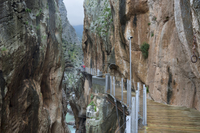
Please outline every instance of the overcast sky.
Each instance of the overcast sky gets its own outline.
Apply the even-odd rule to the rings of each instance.
[[[83,25],[84,17],[83,2],[85,0],[63,0],[63,1],[65,4],[67,11],[67,16],[69,20],[71,25],[75,26],[76,25]]]

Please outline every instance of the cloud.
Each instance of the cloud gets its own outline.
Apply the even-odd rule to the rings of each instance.
[[[83,3],[84,0],[63,0],[64,3],[66,7],[67,11],[67,16],[69,20],[70,24],[74,26],[75,25],[83,25],[84,18],[84,14]]]

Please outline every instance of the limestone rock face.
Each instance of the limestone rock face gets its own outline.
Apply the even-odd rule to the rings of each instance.
[[[87,118],[86,123],[86,133],[114,133],[119,130],[119,126],[118,119],[119,117],[120,125],[124,124],[123,123],[123,120],[121,116],[123,116],[123,115],[119,110],[118,113],[118,118],[117,115],[116,110],[115,106],[114,106],[106,100],[106,95],[102,95],[98,94],[99,95],[94,95],[93,101],[96,106],[97,115],[95,117]],[[124,128],[121,128],[119,132],[124,132]]]
[[[0,50],[0,92],[0,132],[5,133],[16,133],[20,132],[29,133],[63,133],[68,132],[65,125],[62,113],[62,83],[64,68],[64,63],[62,55],[62,25],[57,1],[53,0],[36,0],[32,1],[26,0],[21,1],[17,0],[7,1],[9,0],[0,0]]]
[[[196,55],[198,56],[200,51],[199,47],[200,43],[200,35],[199,31],[200,13],[199,0],[170,0],[172,1],[161,0],[157,1],[153,0],[128,0],[124,1],[118,0],[85,0],[84,3],[85,13],[84,28],[84,32],[82,45],[84,54],[84,61],[87,67],[97,68],[105,73],[108,72],[118,77],[129,78],[130,61],[129,60],[129,44],[128,37],[133,36],[131,45],[132,69],[132,75],[134,82],[134,86],[136,86],[136,82],[141,82],[149,86],[150,96],[153,100],[164,103],[190,107],[200,110],[200,91],[199,87],[200,79],[200,61],[193,63],[191,61],[193,42],[193,36],[196,30],[197,46]],[[148,43],[150,46],[147,60],[143,56],[140,47],[144,42]]]
[[[87,78],[82,77],[78,79],[77,86],[73,88],[74,93],[71,95],[69,100],[70,104],[71,107],[74,115],[76,128],[76,132],[86,133],[85,132],[85,126],[86,114],[87,100],[87,96],[84,95],[87,89],[84,88],[85,82],[88,82]]]
[[[64,83],[64,88],[67,94],[71,94],[69,93],[73,92],[73,88],[76,88],[77,82],[81,77],[81,75],[78,70],[83,64],[83,54],[81,42],[79,42],[79,40],[76,34],[75,30],[71,25],[68,20],[67,15],[67,11],[63,2],[63,0],[60,0],[58,1],[59,5],[59,9],[61,14],[62,28],[62,38],[64,55],[65,63]]]
[[[65,66],[64,71],[63,86],[62,84],[63,90],[63,95],[65,95],[65,101],[63,101],[66,105],[69,103],[72,109],[74,115],[76,128],[77,133],[79,131],[83,132],[85,127],[84,124],[85,118],[79,117],[85,115],[83,110],[85,110],[86,106],[84,94],[84,78],[83,76],[78,69],[80,69],[81,65],[83,65],[83,55],[82,46],[78,38],[74,29],[70,24],[67,17],[67,11],[64,5],[63,0],[58,0],[59,9],[61,14],[62,28],[62,41],[63,45],[62,47],[64,52],[64,56]],[[66,109],[63,115],[64,117],[68,112],[66,111],[68,107],[65,107]]]

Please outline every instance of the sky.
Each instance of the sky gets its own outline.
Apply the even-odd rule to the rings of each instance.
[[[63,0],[64,3],[66,7],[67,11],[67,16],[69,21],[72,26],[81,25],[83,25],[84,18],[84,14],[83,3],[84,0]]]

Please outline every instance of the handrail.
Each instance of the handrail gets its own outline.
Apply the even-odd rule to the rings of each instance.
[[[140,90],[140,86],[139,82],[137,85],[137,89],[135,98],[134,103],[131,99],[131,97],[134,98],[131,94],[131,86],[129,81],[127,78],[127,104],[125,103],[123,103],[123,93],[124,87],[123,82],[124,84],[123,78],[121,79],[121,83],[119,86],[118,83],[119,82],[117,78],[116,79],[117,82],[115,83],[115,76],[111,76],[109,73],[107,74],[100,73],[100,70],[98,69],[85,67],[84,73],[85,72],[92,75],[95,80],[94,84],[96,84],[96,80],[100,80],[99,79],[94,77],[101,75],[106,75],[106,77],[103,77],[102,83],[101,86],[105,86],[105,94],[108,94],[109,97],[106,97],[106,100],[116,107],[117,118],[118,122],[118,126],[120,127],[115,133],[119,132],[121,128],[123,127],[125,123],[127,123],[127,127],[126,127],[128,131],[135,130],[133,131],[138,131],[138,122],[137,117],[138,119],[140,100],[139,101]],[[143,85],[143,125],[147,125],[147,112],[146,89],[145,85]],[[121,99],[120,104],[121,102],[122,107],[119,107],[117,104],[117,99],[115,96],[115,91],[118,90],[121,85],[120,91],[121,89]],[[126,122],[122,124],[122,126],[120,124],[118,116],[118,111],[119,111],[123,113],[123,122],[126,120]],[[127,121],[131,118],[132,119],[133,117],[134,126],[130,126],[132,125]],[[109,89],[110,89],[110,93],[109,95],[107,91]],[[115,90],[116,83],[117,83],[117,89]],[[124,107],[124,106],[126,106],[126,112]],[[114,92],[112,94],[112,88]],[[133,115],[132,116],[130,112],[132,112]],[[125,116],[129,117],[127,119],[127,120]],[[112,65],[111,63],[109,66]],[[112,83],[113,81],[114,83],[114,84]],[[113,101],[114,98],[114,103]],[[105,85],[104,83],[105,81]],[[132,110],[131,108],[132,106]]]

